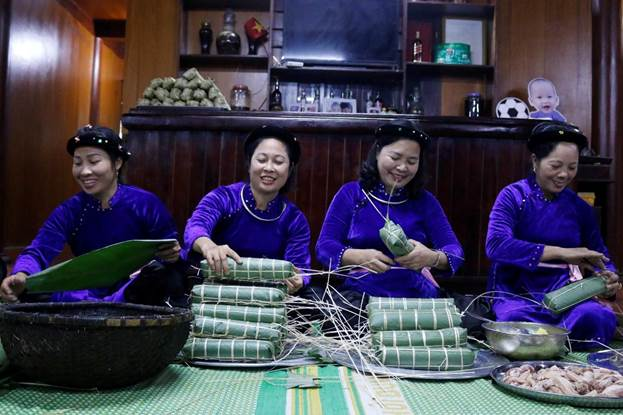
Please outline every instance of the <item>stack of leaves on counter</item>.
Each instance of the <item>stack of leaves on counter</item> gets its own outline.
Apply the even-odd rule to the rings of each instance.
[[[138,102],[138,106],[197,106],[218,108],[229,110],[231,109],[224,96],[211,78],[205,79],[196,68],[191,68],[183,73],[182,77],[176,79],[172,77],[158,78],[153,79],[150,84],[144,91],[143,96]]]
[[[287,318],[285,305],[286,291],[279,287],[248,285],[232,285],[213,283],[204,283],[193,287],[191,295],[195,317],[191,334],[183,350],[184,357],[193,360],[213,360],[231,362],[250,362],[273,361],[281,352],[285,338]],[[283,279],[292,264],[281,261],[267,259],[260,261],[250,258],[243,258],[244,266],[233,272],[237,268],[232,264],[228,264],[232,272],[225,276],[230,279],[235,279],[237,272],[240,280],[259,282]],[[205,274],[212,276],[210,271],[202,267]]]
[[[458,310],[451,299],[389,298],[371,297],[367,308],[372,339],[372,343],[377,358],[384,366],[423,370],[457,370],[472,367],[475,359],[475,352],[467,347],[467,329],[460,327],[461,319]]]

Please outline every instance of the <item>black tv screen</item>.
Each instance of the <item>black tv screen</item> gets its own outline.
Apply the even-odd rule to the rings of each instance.
[[[299,61],[310,64],[370,66],[395,66],[400,64],[399,38],[400,18],[400,0],[284,0],[283,39],[282,61]]]

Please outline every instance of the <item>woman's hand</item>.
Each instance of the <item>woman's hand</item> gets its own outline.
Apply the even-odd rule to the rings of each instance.
[[[440,259],[439,255],[443,255],[442,253],[430,249],[423,244],[409,238],[409,242],[415,247],[412,251],[403,256],[394,259],[403,267],[418,271],[425,267],[433,267],[439,265]]]
[[[555,248],[556,250],[550,259],[556,259],[572,264],[583,266],[589,265],[598,270],[604,270],[605,266],[604,263],[610,260],[601,252],[590,250],[584,247],[578,247],[576,248]],[[547,257],[545,249],[543,257]],[[546,247],[547,249],[552,247]],[[541,258],[545,260],[547,259]]]
[[[12,275],[5,278],[0,286],[0,298],[5,302],[10,303],[14,303],[18,301],[18,297],[23,293],[26,287],[26,282],[27,274],[21,272]]]
[[[288,278],[284,281],[287,287],[288,294],[292,294],[298,291],[303,287],[304,283],[303,276],[302,278],[301,271],[296,267],[294,267],[294,276]]]
[[[393,260],[381,252],[375,249],[358,249],[350,248],[345,251],[342,257],[342,263],[345,265],[358,265],[366,268],[375,273],[383,273],[389,270],[394,263]]]
[[[603,294],[603,297],[607,297],[606,298],[614,296],[621,287],[619,280],[619,275],[612,271],[608,270],[604,270],[596,274],[606,280],[607,292]]]
[[[229,270],[227,264],[227,257],[231,258],[238,263],[242,263],[241,259],[237,253],[227,245],[216,245],[209,247],[202,248],[202,254],[207,261],[210,268],[216,273],[220,275],[228,274]]]
[[[179,258],[181,249],[179,242],[175,241],[176,242],[167,243],[159,245],[156,253],[156,257],[167,263],[172,263],[176,262]]]
[[[288,294],[292,294],[300,290],[303,286],[303,279],[301,275],[297,274],[296,275],[285,280],[284,281],[287,287]]]

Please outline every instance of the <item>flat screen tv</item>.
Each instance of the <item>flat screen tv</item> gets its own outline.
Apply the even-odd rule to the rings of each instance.
[[[282,61],[299,61],[306,64],[356,66],[390,67],[400,65],[400,0],[284,0]]]

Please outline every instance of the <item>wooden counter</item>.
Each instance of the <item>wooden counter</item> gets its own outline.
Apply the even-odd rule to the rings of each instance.
[[[435,138],[428,153],[430,179],[427,188],[436,195],[443,207],[465,251],[466,261],[455,282],[470,289],[483,288],[489,264],[483,251],[489,212],[498,193],[504,186],[524,177],[529,170],[529,155],[524,143],[537,120],[470,119],[462,117],[420,117],[401,115],[390,116],[359,114],[316,114],[212,111],[200,108],[135,108],[123,117],[123,126],[129,130],[129,147],[133,154],[127,173],[128,182],[154,192],[164,200],[182,233],[186,221],[201,198],[208,192],[218,186],[246,179],[242,147],[243,139],[250,130],[264,124],[272,124],[288,128],[301,140],[302,158],[298,169],[296,187],[289,196],[307,216],[312,230],[312,252],[329,203],[342,184],[357,178],[359,168],[373,140],[373,128],[393,120],[411,120]],[[599,181],[610,180],[609,166],[591,166],[591,179]]]

